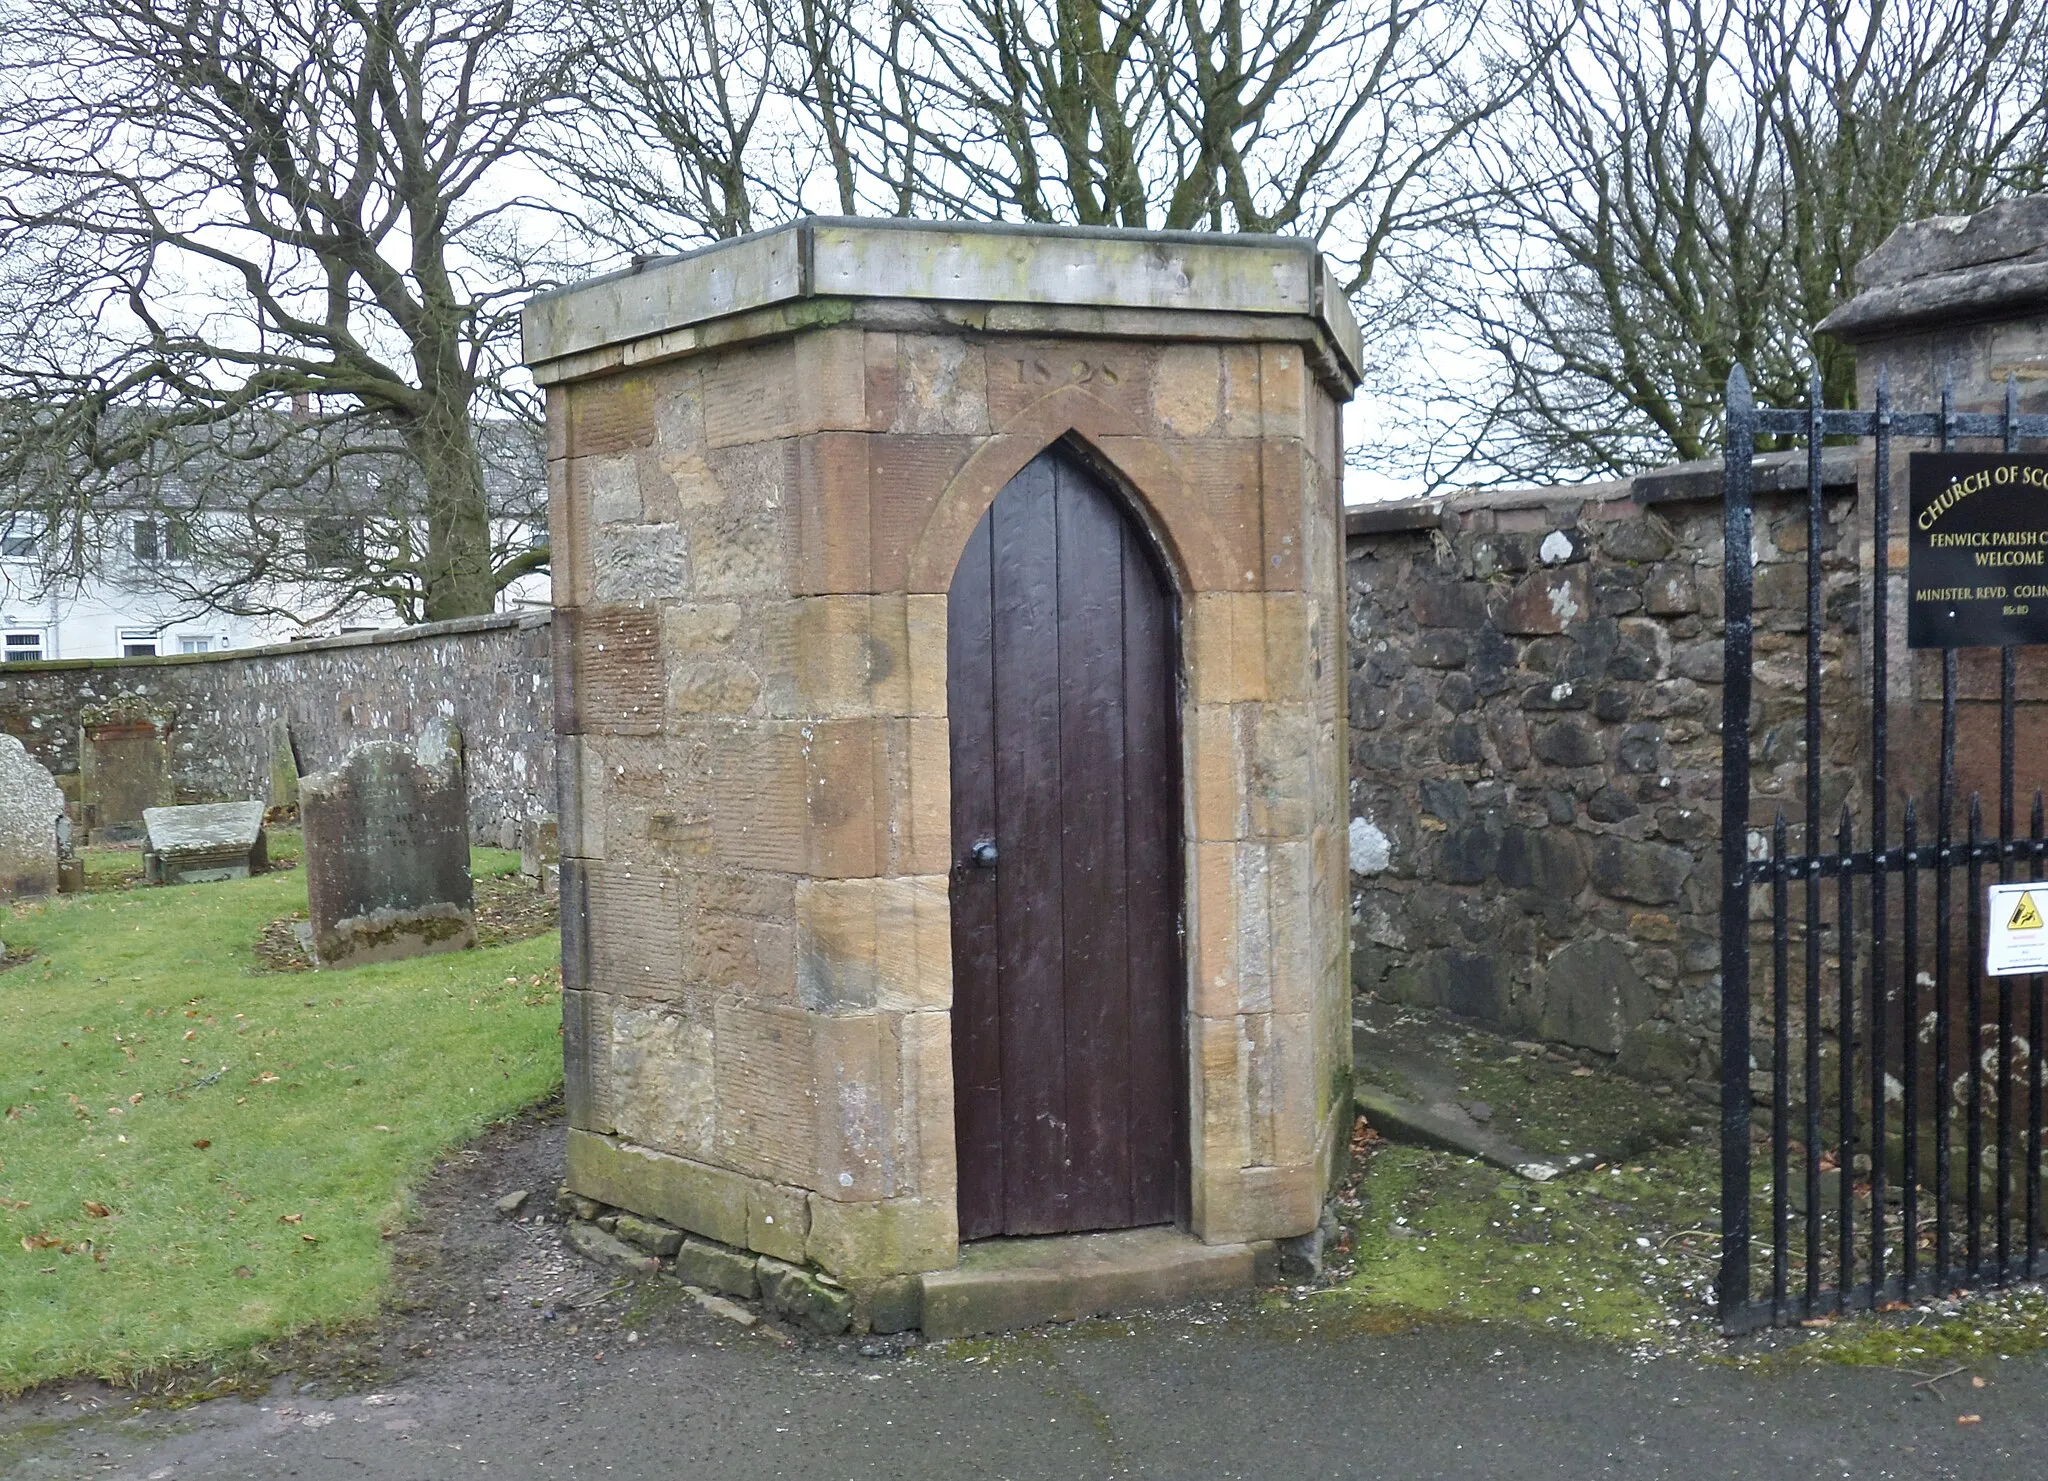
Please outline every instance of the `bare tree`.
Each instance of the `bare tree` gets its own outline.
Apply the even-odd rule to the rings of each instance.
[[[1715,447],[1722,385],[1740,361],[1765,399],[1799,402],[1816,367],[1831,405],[1854,398],[1853,361],[1812,327],[1854,291],[1853,265],[1905,219],[1974,209],[2048,179],[2048,11],[2031,0],[1939,0],[1847,6],[1824,0],[1591,0],[1580,32],[1545,68],[1539,85],[1480,129],[1471,158],[1487,203],[1462,232],[1464,272],[1437,285],[1469,345],[1432,390],[1449,414],[1412,450],[1431,480],[1611,476],[1665,460],[1708,457]]]
[[[586,116],[552,156],[639,233],[630,250],[676,250],[804,210],[1312,234],[1349,262],[1348,287],[1360,292],[1388,252],[1416,246],[1444,210],[1452,152],[1469,129],[1501,107],[1530,74],[1529,37],[1553,45],[1556,22],[1527,7],[1524,27],[1507,36],[1480,0],[950,0],[917,6],[894,0],[626,0],[583,0]]]
[[[416,619],[486,612],[506,582],[546,564],[547,548],[495,549],[478,418],[491,414],[532,422],[535,408],[507,383],[518,305],[545,274],[519,223],[529,204],[510,191],[504,172],[528,126],[556,95],[549,0],[0,0],[0,503],[28,508],[44,529],[56,572],[83,570],[107,511],[160,504],[181,519],[212,499],[261,524],[248,493],[302,494],[357,454],[400,455],[410,470],[404,517],[364,550],[357,587]],[[264,538],[273,555],[214,594],[231,611],[263,581],[288,577],[282,551],[303,540],[278,528]],[[212,467],[211,482],[194,482],[195,458]],[[304,516],[304,497],[286,501],[289,521]],[[313,416],[282,415],[296,398]]]
[[[571,7],[577,33],[575,87],[581,107],[563,112],[537,146],[578,193],[596,201],[601,213],[585,223],[598,238],[629,251],[678,240],[689,243],[741,235],[779,214],[798,211],[806,148],[780,125],[790,115],[777,66],[786,52],[776,0],[581,0]]]

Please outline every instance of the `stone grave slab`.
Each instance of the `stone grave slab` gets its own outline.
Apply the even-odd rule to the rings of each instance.
[[[255,800],[145,809],[143,816],[145,835],[144,873],[147,882],[157,884],[201,883],[248,877],[267,869],[267,836],[263,828],[264,804]]]
[[[396,741],[380,741],[357,747],[338,768],[300,778],[300,806],[304,831],[312,953],[322,966],[350,965],[467,948],[475,944],[473,890],[469,867],[465,769],[457,746],[433,736],[417,752]]]
[[[0,898],[30,897],[56,893],[59,886],[59,832],[66,815],[63,795],[52,775],[29,755],[20,741],[12,735],[0,735]]]

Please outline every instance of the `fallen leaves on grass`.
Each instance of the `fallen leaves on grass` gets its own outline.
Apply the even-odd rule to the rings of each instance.
[[[304,1217],[303,1213],[293,1213],[279,1216],[278,1222],[295,1226],[301,1223]]]
[[[116,1210],[105,1204],[94,1200],[83,1200],[83,1209],[87,1215],[94,1218],[104,1218],[111,1217]]]
[[[194,1148],[202,1151],[208,1149],[212,1144],[210,1139],[204,1138],[194,1140],[191,1144]]]

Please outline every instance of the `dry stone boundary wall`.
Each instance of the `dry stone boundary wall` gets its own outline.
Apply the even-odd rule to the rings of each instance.
[[[1717,475],[1659,490],[1627,483],[1469,496],[1353,512],[1348,540],[1353,974],[1356,988],[1606,1057],[1647,1080],[1707,1085],[1718,1018],[1717,941],[1721,556]],[[333,766],[360,740],[413,733],[436,715],[461,725],[469,752],[471,829],[479,840],[510,843],[523,819],[554,813],[554,740],[547,614],[481,619],[229,655],[25,665],[0,673],[0,726],[59,776],[77,772],[80,710],[133,693],[176,707],[175,778],[180,802],[264,794],[269,758],[266,725],[288,714],[303,769]],[[1757,522],[1756,820],[1803,816],[1804,498],[1762,491]],[[1838,714],[1863,707],[1857,502],[1853,478],[1831,478],[1823,550],[1831,617],[1823,680]],[[1846,757],[1828,756],[1824,805],[1863,804]]]
[[[1718,471],[1692,477],[1478,495],[1354,512],[1348,534],[1354,986],[1388,1000],[1441,1010],[1500,1030],[1607,1058],[1640,1079],[1710,1089],[1719,1021],[1718,959],[1722,546]],[[1783,808],[1797,844],[1804,807],[1805,496],[1759,492],[1754,553],[1757,639],[1753,817],[1764,826]],[[1856,475],[1830,471],[1823,526],[1824,692],[1831,716],[1863,709]],[[1822,795],[1830,841],[1844,799],[1863,808],[1854,784],[1857,726],[1832,722]]]
[[[174,715],[170,735],[173,780],[179,804],[269,797],[273,723],[286,718],[301,771],[332,769],[363,741],[393,738],[411,740],[436,720],[460,727],[467,755],[470,835],[476,842],[516,847],[525,820],[553,815],[555,782],[549,613],[468,618],[402,629],[217,654],[9,665],[0,672],[0,732],[16,735],[34,758],[63,780],[78,775],[81,715],[135,697]]]

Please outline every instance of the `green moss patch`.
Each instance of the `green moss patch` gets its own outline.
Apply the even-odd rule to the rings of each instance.
[[[1690,1144],[1660,1149],[1655,1163],[1613,1165],[1540,1184],[1451,1153],[1381,1144],[1371,1147],[1348,1194],[1351,1266],[1340,1283],[1313,1298],[1317,1308],[1350,1308],[1356,1320],[1485,1319],[1568,1329],[1625,1341],[1678,1345],[1716,1330],[1709,1305],[1717,1236],[1702,1224],[1702,1211],[1712,1209],[1717,1165],[1711,1148]]]
[[[1927,1376],[1960,1365],[1977,1367],[2009,1357],[2048,1350],[2048,1295],[2036,1288],[1987,1292],[1950,1300],[1913,1303],[1882,1313],[1823,1320],[1807,1325],[1768,1351],[1744,1354],[1736,1360],[1746,1366],[1769,1368],[1818,1364],[1895,1367]]]

